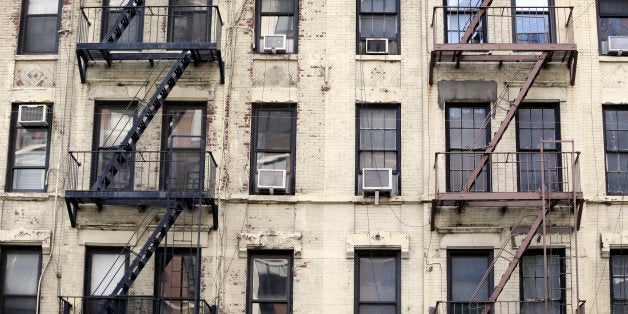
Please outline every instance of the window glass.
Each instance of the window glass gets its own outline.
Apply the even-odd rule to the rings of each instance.
[[[10,247],[12,248],[2,248],[2,262],[3,260],[2,272],[3,286],[0,304],[2,305],[1,313],[35,313],[37,306],[37,298],[36,300],[38,282],[41,271],[41,250],[28,248],[23,249]]]
[[[205,167],[201,163],[203,158],[210,158],[205,156],[203,131],[206,119],[204,111],[200,105],[189,108],[182,108],[183,104],[167,104],[167,108],[165,108],[163,120],[166,127],[165,133],[162,138],[164,150],[166,155],[163,161],[165,185],[173,189],[182,190],[199,190],[203,184],[203,175],[202,171]]]
[[[24,0],[25,9],[21,20],[22,25],[20,35],[20,42],[19,53],[26,54],[33,54],[56,53],[57,49],[58,33],[58,17],[59,1],[45,0]]]
[[[364,169],[367,168],[375,168],[379,169],[388,168],[392,169],[393,178],[391,195],[398,195],[399,166],[398,162],[400,150],[397,142],[400,130],[397,118],[399,107],[391,105],[389,108],[360,104],[358,107],[358,150],[358,165],[356,182],[358,186],[356,189],[358,195],[362,194]]]
[[[612,108],[606,108],[604,111],[604,116],[605,148],[607,193],[611,195],[622,195],[628,192],[628,110]]]
[[[272,193],[277,194],[294,194],[294,172],[295,134],[294,123],[296,111],[294,107],[290,106],[280,106],[256,105],[253,111],[254,117],[252,139],[254,147],[251,151],[252,162],[251,166],[250,193],[270,193],[270,189],[265,184],[260,184],[263,188],[258,188],[258,182],[266,182],[273,176],[277,182],[283,182],[283,174],[280,170],[284,170],[286,178],[285,183],[285,188],[279,183]],[[267,171],[263,172],[261,181],[259,175],[259,170],[279,170],[275,172]]]
[[[110,147],[120,145],[127,134],[133,126],[134,114],[133,110],[128,110],[120,108],[109,108],[103,107],[100,111],[100,126],[98,147]]]
[[[399,16],[397,4],[397,0],[360,0],[358,15],[358,48],[360,54],[371,53],[376,53],[399,54]],[[388,51],[383,50],[385,45],[372,45],[367,52],[366,39],[371,38],[380,40],[385,39],[388,43]],[[371,49],[377,47],[382,50],[376,50],[372,51]]]
[[[170,5],[173,6],[170,11],[170,42],[205,42],[209,41],[208,35],[207,31],[209,27],[208,22],[208,11],[206,2],[202,1],[180,0],[171,0]]]
[[[14,162],[16,166],[45,166],[48,146],[47,144],[48,140],[48,129],[23,129],[16,129],[15,154],[15,158]]]
[[[628,36],[628,2],[624,1],[610,0],[598,0],[598,26],[598,33],[600,45],[600,54],[609,54],[609,49],[608,36]]]
[[[256,50],[261,53],[292,53],[296,52],[297,28],[298,23],[297,14],[297,2],[294,0],[259,0],[257,16],[257,34],[259,46]],[[266,42],[266,36],[285,36],[285,50],[281,50],[282,46],[275,42],[279,39],[273,37]],[[273,43],[277,44],[279,49],[273,49]]]
[[[286,314],[291,312],[292,276],[292,258],[290,253],[285,254],[281,253],[251,253],[249,259],[249,271],[247,301],[247,306],[252,313],[265,314],[274,313],[272,314],[284,313]]]
[[[122,9],[120,7],[124,6],[129,2],[126,0],[109,0],[111,1],[104,0],[102,4],[110,8],[103,10],[103,23],[101,31],[103,38],[114,24],[119,15],[123,13]],[[119,38],[117,42],[121,43],[140,42],[142,41],[143,10],[140,8],[136,8],[137,15],[131,19],[130,23]]]
[[[97,104],[95,122],[98,134],[97,140],[94,144],[94,150],[99,152],[93,155],[94,160],[92,161],[96,167],[92,173],[92,181],[96,181],[97,176],[100,175],[110,160],[116,156],[116,151],[121,149],[119,146],[133,126],[135,115],[135,107],[124,104]],[[134,175],[134,163],[130,160],[120,166],[117,173],[107,188],[113,190],[123,190],[130,189],[133,185]]]
[[[358,287],[357,294],[355,300],[357,306],[360,314],[369,313],[397,313],[399,310],[399,302],[400,298],[398,289],[399,283],[400,265],[398,252],[383,252],[364,251],[360,252],[356,252],[356,270],[357,274],[355,283]]]
[[[482,2],[482,0],[447,0],[446,4],[448,7],[446,11],[447,16],[446,19],[446,37],[447,43],[459,43],[461,38],[463,37],[468,27],[472,20],[473,15],[477,12],[477,8]],[[486,31],[484,26],[485,22],[485,17],[480,22],[480,24],[472,36],[470,42],[475,43],[486,42]]]
[[[469,313],[482,312],[484,304],[483,302],[487,300],[492,292],[493,282],[492,269],[487,278],[483,282],[482,280],[488,269],[492,256],[492,251],[478,250],[448,251],[448,301],[449,313]],[[473,300],[473,302],[468,301]]]
[[[90,295],[98,295],[105,296],[110,295],[119,281],[124,277],[126,258],[113,253],[95,253],[91,255],[90,284]]]
[[[543,253],[535,254],[524,255],[521,260],[521,272],[522,288],[521,297],[523,302],[522,313],[537,313],[545,311],[545,302],[537,302],[545,300],[545,284],[544,257]],[[565,288],[565,277],[561,269],[561,255],[550,253],[547,254],[548,264],[548,280],[549,286],[548,290],[549,298],[549,313],[564,313],[564,308],[565,300],[562,292]]]

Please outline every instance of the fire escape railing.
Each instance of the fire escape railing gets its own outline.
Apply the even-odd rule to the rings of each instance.
[[[72,314],[76,313],[89,314],[97,314],[101,306],[108,302],[112,304],[112,309],[117,313],[176,313],[186,313],[213,314],[217,313],[215,306],[209,305],[206,300],[200,300],[198,311],[194,309],[195,299],[177,298],[160,298],[152,296],[147,296],[135,295],[133,296],[121,296],[117,297],[103,296],[71,296],[59,297],[59,314]]]

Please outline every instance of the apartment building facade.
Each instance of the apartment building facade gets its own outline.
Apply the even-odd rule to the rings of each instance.
[[[22,1],[0,3],[3,31],[0,116],[6,154],[0,156],[1,209],[0,220],[0,305],[2,312],[123,313],[607,313],[628,312],[628,220],[623,213],[628,184],[626,157],[627,108],[628,1],[518,0],[368,0],[351,2],[334,0],[102,0]]]

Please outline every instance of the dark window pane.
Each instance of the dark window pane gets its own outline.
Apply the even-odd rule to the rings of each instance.
[[[169,177],[165,180],[168,180],[168,186],[177,190],[197,190],[202,186],[201,177],[201,169],[200,165],[201,157],[201,152],[188,152],[174,151],[171,156],[171,160],[169,160],[169,170],[168,168]]]
[[[57,43],[57,15],[51,16],[30,16],[26,17],[26,24],[24,27],[24,41],[23,52],[32,53],[42,53],[55,52]]]
[[[361,304],[359,307],[359,314],[393,314],[397,313],[396,306],[394,305],[369,305]]]
[[[385,4],[384,2],[385,7],[384,11],[386,12],[390,12],[392,13],[396,12],[396,0],[385,0]]]
[[[375,0],[361,0],[360,6],[361,12],[365,12],[368,13],[373,12],[373,1]]]
[[[487,256],[453,256],[451,259],[451,301],[463,301],[470,300],[474,292],[488,268],[488,260]],[[488,281],[484,281],[474,300],[484,300],[488,299],[490,287]]]
[[[290,12],[294,11],[294,1],[292,0],[262,0],[262,12]]]
[[[628,15],[628,2],[624,1],[612,0],[598,0],[599,6],[599,11],[600,15],[615,14],[623,14]]]
[[[287,110],[260,111],[258,111],[257,144],[257,149],[290,149],[291,143],[291,137],[292,121],[291,112]]]
[[[37,304],[36,297],[31,298],[19,297],[6,297],[4,303],[4,308],[2,313],[9,314],[17,314],[36,313]]]
[[[363,258],[360,258],[360,301],[373,301],[371,302],[387,301],[394,302],[396,299],[396,258]]]

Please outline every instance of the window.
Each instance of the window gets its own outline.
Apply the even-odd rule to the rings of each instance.
[[[23,3],[20,36],[18,49],[18,53],[23,54],[53,54],[57,52],[58,42],[59,17],[58,13],[61,5],[60,1],[48,0],[24,0]]]
[[[493,289],[493,273],[492,269],[484,282],[482,280],[492,260],[492,250],[448,250],[448,300],[449,302],[448,313],[479,313],[483,311],[484,301],[487,301]],[[477,292],[474,297],[474,293],[478,287]],[[475,302],[468,302],[472,299]]]
[[[2,270],[0,273],[2,277],[2,292],[0,302],[1,313],[37,313],[37,290],[38,282],[41,272],[41,262],[42,254],[40,248],[29,248],[7,247],[2,249]]]
[[[608,54],[609,50],[608,41],[608,36],[628,36],[628,1],[608,0],[598,0],[598,33],[600,45],[600,54]]]
[[[209,7],[206,0],[170,0],[169,27],[169,42],[208,42],[209,26],[210,28],[208,17]]]
[[[274,105],[256,104],[253,109],[252,141],[251,160],[250,193],[257,194],[277,193],[294,194],[294,182],[296,122],[296,105]]]
[[[294,0],[257,0],[256,15],[256,23],[257,53],[274,52],[297,53],[298,25],[298,1]],[[281,43],[285,38],[285,51],[281,51],[277,49],[271,49],[274,47],[282,47]]]
[[[447,152],[447,189],[451,192],[456,192],[461,191],[463,186],[467,183],[468,177],[472,174],[484,151],[490,139],[490,124],[488,118],[488,107],[485,105],[477,105],[473,106],[467,105],[448,105],[446,113],[446,134]],[[476,179],[474,184],[469,191],[478,192],[488,192],[490,186],[489,163],[487,163]]]
[[[399,105],[385,105],[381,106],[359,104],[356,111],[357,115],[357,151],[358,167],[356,170],[356,194],[359,195],[363,194],[364,169],[392,169],[392,191],[389,193],[393,196],[400,194],[400,109]],[[387,182],[389,178],[382,178],[374,180],[377,186],[380,182]]]
[[[157,251],[156,262],[155,291],[155,295],[159,300],[159,309],[155,309],[154,313],[186,313],[194,308],[194,301],[196,292],[200,290],[200,280],[196,280],[200,271],[200,265],[198,262],[196,249],[174,249],[170,248],[164,252],[164,250]]]
[[[38,106],[40,111],[42,105],[46,107],[46,123],[38,124],[18,123],[18,118],[21,105],[14,104],[11,117],[11,130],[9,150],[9,163],[6,188],[7,192],[11,191],[16,192],[20,191],[43,192],[47,191],[46,180],[49,160],[50,138],[50,121],[52,121],[52,106],[43,104],[25,104],[21,106]]]
[[[106,302],[106,298],[98,298],[102,296],[108,297],[122,278],[124,277],[125,272],[129,266],[129,258],[128,253],[123,253],[122,248],[94,247],[86,247],[86,257],[85,288],[84,295],[89,297],[84,307],[84,312],[89,313],[97,313]]]
[[[373,53],[377,53],[400,54],[400,17],[399,0],[360,0],[358,3],[358,54]],[[385,49],[387,44],[387,52]]]
[[[513,6],[515,6],[515,36],[514,43],[529,44],[545,44],[553,42],[550,31],[554,31],[551,26],[552,22],[550,7],[554,4],[549,0],[513,0]]]
[[[624,195],[628,193],[628,108],[606,107],[603,109],[604,115],[604,128],[605,146],[606,168],[606,186],[607,194],[612,195]]]
[[[610,260],[611,282],[611,303],[612,313],[628,313],[628,255],[625,251],[621,250],[619,251],[612,251]]]
[[[444,0],[447,7],[446,13],[447,15],[445,28],[446,30],[446,43],[459,43],[466,31],[475,13],[479,12],[477,9],[483,1],[481,0]],[[469,42],[474,43],[486,43],[486,20],[484,16],[476,29]]]
[[[355,270],[355,313],[362,314],[392,314],[401,313],[401,301],[400,290],[401,272],[400,253],[397,251],[377,251],[369,250],[367,251],[356,251]]]
[[[178,190],[198,190],[203,187],[204,177],[205,139],[205,114],[204,105],[200,104],[180,103],[167,103],[164,109],[163,122],[164,129],[162,139],[162,145],[164,153],[163,164],[164,181],[163,186]]]
[[[136,114],[135,104],[123,103],[97,103],[95,108],[94,137],[93,148],[95,152],[93,156],[92,164],[96,166],[92,170],[92,178],[91,182],[96,182],[97,177],[101,175],[108,162],[115,156],[116,151],[118,152],[122,150],[121,144],[125,137],[132,128]],[[131,190],[133,186],[134,174],[134,164],[133,162],[134,154],[131,154],[131,160],[123,164],[107,188],[110,190]]]
[[[548,274],[547,278],[549,286],[548,291],[548,311],[545,313],[545,293],[544,256],[542,251],[534,250],[528,250],[522,258],[520,262],[521,290],[521,313],[540,313],[557,314],[566,313],[565,274],[563,259],[564,259],[564,251],[560,250],[547,251],[547,266]]]
[[[102,15],[103,13],[101,29],[101,39],[105,39],[104,38],[114,24],[119,15],[123,14],[123,7],[130,1],[126,0],[103,0],[103,5],[107,8],[103,8]],[[143,9],[139,6],[136,10],[136,15],[132,18],[130,23],[119,38],[117,42],[122,43],[142,42],[143,18]]]
[[[261,251],[259,252],[249,252],[248,261],[247,304],[247,314],[285,314],[292,313],[292,291],[293,269],[293,252],[289,251]]]
[[[519,178],[518,183],[519,187],[519,191],[541,191],[543,176],[545,180],[545,185],[544,190],[555,191],[561,191],[562,172],[561,165],[560,143],[552,142],[545,143],[543,156],[540,153],[541,140],[560,140],[559,110],[557,106],[529,105],[525,105],[518,109],[517,116],[517,141]],[[541,167],[541,157],[543,157],[544,170]]]

